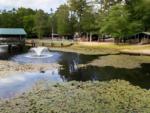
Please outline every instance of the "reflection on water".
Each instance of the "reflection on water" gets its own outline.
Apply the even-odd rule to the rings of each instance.
[[[72,53],[65,53],[61,56],[61,61],[60,59],[59,64],[63,65],[63,69],[59,71],[60,76],[64,76],[65,80],[68,81],[76,80],[77,81],[87,81],[92,80],[92,81],[96,80],[103,81],[107,81],[111,80],[116,79],[126,80],[130,82],[134,85],[137,85],[143,88],[145,88],[149,89],[150,87],[150,63],[142,63],[140,67],[137,67],[132,69],[115,67],[111,66],[105,66],[101,67],[95,66],[90,66],[79,68],[75,67],[79,64],[85,64],[96,59],[102,56],[96,56],[98,55],[93,56],[76,54]],[[120,55],[117,55],[117,57],[123,57],[125,56]],[[126,62],[124,61],[123,60],[124,64],[122,65],[126,65]],[[74,71],[70,71],[70,67],[72,70]],[[136,56],[139,57],[143,57],[141,56]],[[134,57],[130,57],[132,58],[134,59]],[[130,60],[132,61],[131,58]],[[104,55],[103,57],[105,57]],[[131,56],[127,56],[129,57]],[[70,57],[67,57],[68,56]],[[74,63],[75,62],[77,63]]]
[[[6,52],[8,48],[8,45],[0,45],[0,53]]]
[[[61,76],[65,76],[65,78],[69,81],[75,80],[80,81],[87,81],[92,80],[92,81],[96,80],[103,81],[107,81],[115,79],[127,80],[128,81],[135,85],[137,85],[141,87],[149,89],[150,87],[150,64],[143,64],[142,63],[141,68],[130,69],[122,68],[115,68],[110,66],[100,67],[93,66],[89,66],[85,68],[82,68],[78,69],[78,71],[71,73],[64,73],[64,70],[60,70]]]
[[[79,81],[87,81],[92,80],[92,81],[96,80],[103,81],[107,81],[111,80],[116,79],[126,80],[130,82],[134,85],[137,85],[143,88],[145,88],[149,89],[150,87],[150,63],[146,63],[141,64],[141,67],[134,68],[132,69],[115,67],[111,66],[105,66],[101,67],[95,66],[90,66],[79,68],[78,67],[79,64],[85,64],[90,62],[102,56],[96,55],[91,56],[89,55],[85,55],[73,53],[53,52],[58,55],[54,57],[49,58],[51,59],[42,59],[44,60],[39,63],[57,63],[63,66],[62,67],[61,69],[49,70],[44,73],[26,73],[19,75],[11,76],[4,79],[0,79],[0,97],[9,97],[12,95],[14,95],[24,91],[34,85],[37,81],[42,80],[47,80],[49,83],[54,82],[70,81],[74,80]],[[25,60],[24,61],[19,63],[29,63],[29,61]],[[31,63],[36,63],[37,59],[33,62],[33,58]],[[117,57],[122,57],[122,55],[117,55]],[[127,62],[124,62],[124,66],[125,64]],[[105,57],[104,54],[103,57]],[[60,57],[55,57],[58,56]],[[138,56],[141,57],[143,56]]]
[[[29,89],[33,87],[32,86],[36,84],[38,80],[44,80],[44,83],[46,83],[42,85],[46,85],[47,82],[55,83],[55,81],[60,82],[62,82],[62,80],[59,75],[57,69],[53,69],[55,70],[51,70],[44,72],[46,73],[26,73],[28,72],[19,74],[13,76],[13,75],[9,77],[1,78],[0,81],[0,98],[7,98],[14,97],[16,95],[20,94]]]

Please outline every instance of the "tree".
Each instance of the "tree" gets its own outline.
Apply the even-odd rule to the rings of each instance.
[[[88,37],[88,34],[90,34],[90,42],[92,39],[92,32],[96,32],[97,28],[95,21],[96,23],[95,19],[96,21],[96,14],[93,12],[91,11],[93,11],[92,8],[93,7],[87,7],[85,12],[83,14],[81,18],[81,22],[82,32],[86,32]]]
[[[142,27],[142,25],[140,21],[130,21],[129,17],[130,13],[125,8],[123,5],[118,4],[118,5],[113,6],[109,12],[108,16],[105,18],[104,18],[102,23],[101,26],[100,32],[104,34],[108,34],[116,38],[123,39],[123,38],[128,36],[134,33],[136,33],[140,31],[141,31]]]
[[[93,0],[98,4],[100,4],[100,10],[103,12],[109,11],[110,8],[115,5],[119,3],[123,3],[125,1],[123,0]]]
[[[143,31],[150,31],[150,1],[148,0],[130,0],[126,6],[126,7],[129,11],[131,15],[130,14],[130,19],[133,20],[137,21],[135,20],[141,20],[141,21],[143,25]]]
[[[34,20],[34,29],[38,37],[38,38],[42,38],[43,37],[48,26],[47,24],[48,20],[48,14],[45,14],[43,10],[38,10],[35,15]]]
[[[70,26],[69,22],[70,24],[69,19],[69,7],[66,5],[61,5],[58,9],[56,13],[57,21],[57,31],[59,35],[66,35],[70,34]]]
[[[1,20],[0,18],[1,22],[0,23],[0,27],[7,27],[5,28],[14,27],[18,27],[17,24],[16,20],[17,22],[17,18],[16,13],[11,10],[9,11],[3,10],[1,14],[0,13],[1,17],[0,15]]]
[[[20,7],[22,8],[20,8],[17,10],[16,11],[16,21],[17,27],[23,27],[24,25],[24,17],[27,16],[31,15],[35,15],[35,11],[31,10],[33,9],[27,8],[28,9],[24,8]]]
[[[28,37],[30,37],[34,36],[34,15],[27,15],[29,16],[24,16],[23,21],[24,27],[28,35]]]
[[[78,27],[77,24],[78,22],[76,16],[74,15],[75,14],[70,11],[69,22],[69,26],[70,24],[69,29],[71,35],[72,35],[76,32]]]
[[[28,34],[28,37],[32,37],[36,34],[40,39],[44,36],[49,36],[52,30],[51,30],[53,25],[53,31],[58,33],[61,35],[67,35],[71,34],[72,36],[75,32],[79,32],[80,35],[83,32],[89,34],[96,33],[94,32],[100,31],[99,34],[104,35],[111,35],[112,37],[121,38],[140,32],[146,31],[150,31],[150,0],[68,0],[68,4],[62,5],[59,7],[57,11],[52,14],[48,14],[41,10],[33,10],[29,8],[21,8],[9,10],[4,10],[0,11],[0,27],[8,28],[15,28],[24,27]],[[95,8],[98,4],[99,8]]]
[[[81,32],[82,30],[81,23],[82,19],[81,21],[83,15],[86,10],[86,9],[88,6],[86,0],[69,0],[68,2],[70,9],[70,10],[76,17],[78,21],[77,25],[78,23],[78,32]]]

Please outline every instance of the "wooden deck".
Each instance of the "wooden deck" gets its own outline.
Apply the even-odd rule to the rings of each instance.
[[[0,45],[24,45],[25,44],[25,40],[24,39],[14,38],[0,38]]]

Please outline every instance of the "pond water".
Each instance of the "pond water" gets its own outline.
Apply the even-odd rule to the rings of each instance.
[[[10,98],[18,95],[24,93],[24,91],[26,91],[32,88],[31,86],[32,86],[36,85],[37,81],[44,81],[44,84],[42,85],[46,85],[43,87],[46,87],[47,83],[49,82],[53,83],[55,81],[59,82],[63,82],[62,79],[60,79],[58,72],[58,70],[56,69],[54,70],[50,70],[44,73],[40,73],[36,72],[37,73],[31,73],[27,72],[22,74],[22,73],[10,76],[10,77],[1,78],[0,81],[0,98]]]
[[[8,98],[12,97],[29,89],[39,81],[41,80],[45,80],[50,83],[62,82],[73,81],[73,80],[78,81],[89,81],[89,80],[93,81],[97,80],[102,81],[107,81],[115,79],[128,80],[131,84],[139,86],[143,88],[149,89],[150,87],[150,63],[145,62],[141,63],[139,67],[135,67],[130,69],[129,68],[121,67],[121,68],[110,65],[106,66],[100,66],[102,67],[89,65],[89,66],[79,68],[78,65],[82,64],[86,64],[95,60],[96,59],[109,56],[109,55],[103,56],[105,55],[86,55],[73,53],[61,52],[56,52],[52,51],[49,53],[53,54],[52,57],[46,59],[42,59],[42,60],[38,58],[34,59],[30,59],[30,60],[26,58],[22,59],[25,54],[24,53],[18,56],[17,54],[17,56],[13,54],[12,55],[4,53],[4,54],[0,53],[0,59],[6,60],[10,60],[21,63],[21,64],[28,63],[57,63],[63,66],[63,68],[59,69],[48,70],[44,73],[28,73],[28,72],[10,76],[2,79],[0,79],[0,98]],[[130,59],[130,55],[115,55],[118,57],[124,57],[128,56]],[[136,58],[132,58],[130,62]],[[125,60],[124,63],[123,65],[127,65],[126,64]],[[136,56],[139,57],[143,57],[141,56]]]

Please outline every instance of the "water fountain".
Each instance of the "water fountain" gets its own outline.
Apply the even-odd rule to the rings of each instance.
[[[46,47],[33,47],[35,48],[31,48],[29,51],[29,54],[26,55],[26,57],[35,58],[45,58],[53,56],[52,55],[51,53],[50,55],[49,49]]]
[[[31,48],[28,53],[19,55],[17,55],[11,58],[11,60],[12,60],[19,63],[37,63],[35,64],[40,63],[52,63],[58,60],[60,55],[58,52],[50,52],[48,48],[46,47],[33,47],[35,48]]]
[[[38,56],[41,56],[43,54],[41,53],[48,52],[49,51],[47,47],[34,47],[36,48],[31,48],[30,51],[34,53]]]

